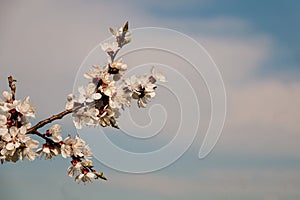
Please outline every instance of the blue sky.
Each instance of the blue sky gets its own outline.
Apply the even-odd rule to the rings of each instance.
[[[37,121],[62,110],[66,96],[72,89],[77,70],[87,53],[96,45],[109,36],[107,28],[111,26],[118,26],[128,19],[132,28],[148,26],[171,28],[187,34],[203,45],[219,67],[225,83],[228,101],[228,111],[223,133],[212,153],[202,161],[197,158],[209,117],[205,110],[207,106],[207,91],[200,86],[196,92],[201,106],[204,110],[199,133],[191,147],[182,157],[169,167],[152,173],[137,175],[118,172],[95,160],[95,166],[103,171],[110,180],[106,182],[99,182],[86,186],[78,185],[66,175],[66,168],[70,162],[59,158],[51,161],[37,160],[32,163],[26,161],[15,164],[7,163],[1,166],[0,178],[1,182],[0,192],[4,199],[19,199],[25,196],[32,199],[77,199],[97,198],[116,199],[233,199],[264,199],[268,200],[287,199],[299,199],[300,174],[299,139],[299,104],[300,100],[299,63],[299,55],[300,45],[298,37],[300,30],[298,19],[300,4],[296,1],[198,1],[194,0],[182,1],[115,1],[110,2],[100,1],[0,1],[0,90],[6,89],[6,76],[13,73],[18,79],[18,97],[30,95],[37,108]],[[134,140],[119,131],[109,130],[105,132],[111,140],[123,147],[137,152],[155,148],[165,144],[173,135],[167,130],[172,130],[177,119],[169,116],[167,126],[162,132],[163,136],[143,141]],[[65,133],[74,131],[70,117],[62,121]],[[170,101],[168,95],[160,91],[153,103]],[[187,70],[185,74],[193,86],[198,86],[197,77]],[[139,114],[134,120],[142,124],[148,122],[149,117]],[[176,62],[170,61],[170,66],[180,70]],[[168,109],[170,116],[175,116],[176,112]],[[134,65],[135,61],[128,58],[128,63]],[[123,123],[129,123],[125,118]]]
[[[195,1],[187,1],[180,3],[180,6],[173,6],[167,3],[166,6],[157,6],[157,2],[150,3],[148,10],[149,13],[165,18],[174,19],[183,19],[187,21],[199,19],[207,19],[219,17],[235,17],[247,21],[253,29],[249,34],[254,34],[258,31],[259,32],[268,34],[276,40],[278,50],[275,50],[275,56],[280,56],[280,59],[277,59],[276,62],[272,63],[272,67],[266,66],[268,74],[271,70],[283,72],[287,67],[283,67],[281,62],[289,63],[291,70],[299,71],[299,48],[300,44],[298,38],[300,27],[298,20],[299,2],[295,1],[264,1],[260,2],[250,1],[239,1],[235,0],[225,1]],[[281,51],[281,48],[285,49],[287,52]],[[230,33],[234,35],[234,31]]]

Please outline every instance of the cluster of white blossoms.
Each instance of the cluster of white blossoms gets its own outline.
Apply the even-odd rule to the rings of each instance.
[[[30,122],[29,124],[27,119],[35,117],[34,108],[30,103],[29,97],[25,98],[25,100],[15,100],[12,94],[6,91],[2,93],[4,100],[0,100],[0,155],[1,163],[8,162],[17,162],[18,160],[22,160],[26,157],[29,161],[33,161],[38,156],[43,157],[46,159],[51,159],[55,156],[61,155],[64,158],[71,158],[71,164],[73,165],[68,168],[68,175],[71,176],[77,175],[75,179],[78,182],[82,181],[83,182],[91,181],[94,179],[100,178],[106,180],[102,173],[96,172],[93,168],[92,162],[89,158],[93,155],[90,149],[81,138],[77,135],[73,139],[69,134],[64,140],[61,134],[61,126],[58,124],[53,125],[47,130],[45,134],[38,133],[45,141],[38,150],[37,148],[40,146],[40,142],[31,138],[33,134],[27,133],[31,126]]]
[[[115,39],[115,41],[101,44],[102,49],[109,55],[109,62],[104,66],[92,66],[89,72],[85,73],[83,76],[89,80],[88,85],[78,87],[78,95],[77,99],[74,94],[70,94],[67,99],[66,109],[76,109],[73,113],[73,120],[76,128],[81,129],[84,125],[91,126],[110,126],[118,128],[117,119],[120,115],[120,109],[131,106],[132,100],[136,100],[139,107],[146,107],[147,103],[155,96],[156,82],[158,81],[163,82],[167,81],[161,72],[155,73],[154,66],[152,69],[150,75],[125,77],[124,75],[127,69],[127,65],[123,63],[123,59],[115,60],[117,54],[122,47],[130,42],[128,27],[127,22],[124,27],[122,27],[117,30],[110,29],[111,32]]]
[[[35,118],[34,107],[30,103],[30,99],[28,96],[24,101],[20,100],[14,100],[12,96],[9,92],[5,91],[2,94],[4,100],[0,100],[0,156],[1,162],[8,161],[15,162],[21,159],[22,161],[25,157],[30,161],[34,160],[37,154],[37,153],[33,150],[39,146],[39,142],[31,138],[26,134],[27,130],[31,125],[27,120],[27,118]]]
[[[136,100],[139,107],[146,107],[147,103],[155,96],[156,81],[165,82],[165,77],[159,72],[156,74],[153,67],[150,75],[124,77],[125,73],[127,69],[127,65],[123,63],[122,59],[115,60],[117,54],[122,47],[130,42],[127,22],[124,26],[117,30],[109,29],[116,40],[101,45],[102,49],[108,54],[109,58],[108,64],[104,66],[92,66],[89,72],[83,74],[89,81],[88,85],[79,87],[77,97],[72,94],[68,95],[66,106],[66,110],[47,119],[41,121],[33,126],[28,122],[30,118],[35,118],[35,108],[31,105],[29,96],[23,100],[16,100],[15,95],[16,89],[15,80],[10,76],[8,79],[11,92],[4,91],[0,100],[0,159],[2,164],[5,162],[16,162],[25,158],[32,162],[37,156],[49,159],[60,155],[64,158],[70,158],[71,164],[67,170],[69,177],[75,176],[75,181],[86,183],[98,178],[106,180],[102,172],[98,172],[94,169],[91,158],[93,155],[88,145],[77,134],[74,138],[70,134],[63,138],[62,131],[60,124],[55,124],[43,133],[37,130],[56,120],[60,119],[66,115],[72,113],[74,124],[79,130],[83,125],[90,126],[110,126],[118,128],[117,119],[120,115],[120,109],[131,106],[132,100]],[[43,142],[32,139],[31,136],[38,136]]]

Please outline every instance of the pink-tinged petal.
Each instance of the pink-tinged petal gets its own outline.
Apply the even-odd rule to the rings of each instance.
[[[31,139],[27,141],[26,142],[26,146],[30,148],[30,149],[37,148],[39,145],[39,141]]]
[[[22,126],[19,130],[20,134],[24,135],[27,131],[27,130],[26,126]]]
[[[0,136],[4,136],[2,135],[8,134],[8,129],[6,127],[2,127],[1,129],[0,127]]]
[[[3,135],[2,138],[3,141],[10,142],[12,139],[11,135],[8,133],[7,133]]]
[[[11,142],[12,143],[8,143],[6,146],[6,149],[10,151],[14,149],[15,147],[15,145]]]
[[[9,92],[5,91],[2,93],[2,95],[5,99],[6,100],[10,100],[12,96],[11,95]]]
[[[0,113],[0,126],[5,126],[7,122],[7,117],[5,115],[1,115]]]
[[[14,137],[18,134],[18,129],[17,128],[13,126],[12,128],[11,126],[9,133],[10,131],[11,136]]]

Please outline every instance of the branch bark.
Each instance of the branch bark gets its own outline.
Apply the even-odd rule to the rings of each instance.
[[[42,127],[56,120],[61,119],[65,116],[71,113],[76,111],[82,107],[82,105],[77,105],[79,106],[76,106],[72,109],[66,110],[60,113],[54,115],[37,123],[36,125],[27,130],[26,134],[31,134],[29,133],[35,134],[39,136],[41,135],[37,134],[37,130]]]

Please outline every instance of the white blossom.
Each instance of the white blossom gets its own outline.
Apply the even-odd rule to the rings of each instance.
[[[30,139],[25,142],[26,147],[25,145],[24,149],[23,147],[20,153],[20,159],[23,160],[25,156],[26,156],[29,161],[33,161],[38,154],[32,149],[38,148],[39,144],[40,143],[36,140]]]
[[[68,176],[72,177],[78,173],[80,173],[81,166],[82,168],[81,162],[77,162],[68,167],[67,172],[68,170]]]
[[[119,60],[110,64],[110,67],[116,69],[121,70],[119,71],[123,71],[127,70],[127,65],[123,63],[123,61],[124,60],[120,59]]]
[[[111,83],[106,84],[102,84],[99,88],[101,91],[102,92],[107,96],[111,97],[115,92],[116,91],[115,82],[113,81],[109,82]]]
[[[12,94],[7,91],[3,91],[2,95],[6,102],[13,100],[12,99]]]
[[[77,129],[81,129],[83,126],[84,125],[98,125],[98,121],[99,119],[98,114],[99,116],[99,110],[93,107],[85,107],[78,110],[74,113],[73,114],[73,122],[75,126]]]
[[[6,127],[7,121],[7,117],[4,115],[0,114],[0,127]]]
[[[8,102],[5,102],[3,106],[1,106],[2,111],[7,112],[13,109],[17,109],[16,108],[20,103],[21,105],[21,100],[16,100],[12,101],[12,100]]]
[[[77,130],[78,129],[82,129],[83,125],[84,125],[85,119],[86,118],[84,112],[84,108],[82,108],[78,110],[74,113],[73,113],[72,117],[73,115],[73,122]]]
[[[156,85],[151,82],[150,82],[149,78],[146,75],[141,77],[134,76],[125,79],[124,82],[125,88],[124,86],[125,91],[129,92],[132,98],[138,100],[138,106],[141,107],[146,107],[148,100],[149,100],[155,96],[155,91]]]
[[[37,150],[36,153],[40,155],[46,159],[52,159],[52,157],[56,156],[60,153],[60,149],[56,146],[52,146],[45,144],[44,143],[43,147]]]
[[[12,156],[15,152],[17,148],[19,148],[21,144],[25,144],[30,138],[29,136],[25,134],[29,125],[25,125],[27,126],[23,126],[20,128],[19,129],[13,126],[8,130],[10,131],[3,135],[2,135],[1,139],[5,142],[5,147],[2,148],[1,153],[3,155],[8,155]]]
[[[34,109],[34,108],[30,103],[30,97],[26,97],[24,101],[19,101],[17,107],[16,105],[16,110],[22,114],[23,115],[27,117],[35,118]]]
[[[93,65],[90,71],[85,73],[84,76],[86,78],[91,80],[93,79],[97,79],[101,80],[103,75],[103,70],[101,66]]]
[[[10,97],[11,98],[9,94],[8,95],[6,91],[4,93],[3,91],[3,96],[7,99],[8,97],[8,99],[7,101],[3,103],[3,106],[0,106],[0,109],[5,112],[8,112],[14,109],[21,114],[26,117],[36,118],[35,117],[34,108],[31,104],[30,101],[30,97],[27,97],[23,100],[25,101],[17,100],[12,101],[12,99],[9,99]]]
[[[84,172],[86,173],[82,173],[76,176],[75,181],[78,183],[80,183],[81,180],[83,183],[89,182],[93,182],[91,181],[96,178],[96,175],[94,173],[90,172]]]
[[[56,124],[52,126],[51,127],[49,130],[50,135],[51,134],[53,141],[57,143],[61,141],[62,141],[61,130],[61,126],[58,124]]]
[[[65,108],[68,110],[73,109],[75,101],[75,97],[74,94],[69,94],[67,98],[67,102]]]
[[[129,93],[125,92],[124,87],[124,85],[122,84],[117,87],[116,91],[110,99],[109,104],[112,109],[117,109],[124,108],[124,106],[125,106],[129,107],[131,104],[131,97]]]
[[[0,127],[0,136],[2,136],[8,133],[8,127],[7,129],[4,125],[4,127]]]
[[[7,122],[7,117],[5,115],[1,115],[0,113],[0,136],[4,135],[8,133],[7,124],[6,126]]]
[[[134,75],[128,78],[125,78],[124,81],[125,89],[129,89],[127,90],[131,92],[133,91],[134,91],[134,89],[138,87],[139,84],[138,77]]]
[[[9,85],[12,92],[4,91],[2,94],[4,101],[0,100],[0,158],[1,162],[8,161],[15,162],[26,158],[31,161],[35,159],[38,154],[46,159],[50,159],[60,154],[64,158],[72,158],[71,165],[67,169],[69,177],[75,176],[75,181],[84,183],[100,178],[106,180],[102,172],[96,172],[93,168],[93,163],[90,159],[93,155],[90,148],[82,138],[77,135],[73,138],[69,134],[64,140],[61,133],[61,126],[57,124],[52,125],[45,133],[40,133],[38,129],[49,123],[66,115],[73,111],[72,115],[75,126],[79,129],[85,125],[90,126],[110,126],[118,128],[116,119],[120,116],[120,110],[130,106],[133,98],[137,101],[139,107],[146,107],[147,103],[155,96],[156,82],[166,82],[166,79],[161,72],[155,72],[152,67],[151,75],[124,77],[125,72],[128,67],[121,59],[115,61],[116,55],[121,48],[130,41],[127,22],[124,26],[116,30],[110,29],[115,39],[115,42],[108,42],[101,44],[101,48],[109,55],[107,64],[103,65],[103,67],[94,65],[89,72],[85,73],[84,77],[90,80],[87,85],[78,87],[78,98],[73,94],[68,95],[65,107],[67,111],[61,113],[38,123],[28,135],[27,131],[32,125],[26,121],[28,117],[35,118],[35,108],[31,105],[29,96],[22,100],[15,100],[14,94],[16,90],[15,80],[9,76]],[[32,135],[40,136],[45,142],[42,147],[36,150],[39,146],[39,141],[32,139]]]
[[[112,52],[116,52],[119,48],[118,43],[116,42],[106,42],[102,44],[100,44],[103,51],[108,52],[106,53]]]
[[[152,77],[155,79],[154,84],[156,81],[163,82],[167,82],[166,77],[161,73],[163,72],[158,71],[160,72],[155,73],[155,67],[152,67],[151,71]]]
[[[115,114],[111,108],[107,105],[108,106],[105,106],[103,110],[100,111],[102,112],[99,120],[99,124],[104,127],[109,126],[118,127],[115,118],[114,119]]]
[[[79,95],[78,102],[81,103],[87,102],[89,103],[95,101],[93,100],[97,100],[101,98],[101,94],[100,93],[96,93],[96,85],[92,83],[89,83],[87,86],[87,87],[80,86],[78,89],[79,93],[80,93]]]
[[[89,147],[85,145],[85,141],[81,139],[77,134],[75,138],[71,138],[71,136],[66,137],[61,147],[61,153],[64,158],[73,156],[82,158],[83,157],[87,157],[92,156],[92,154]]]

